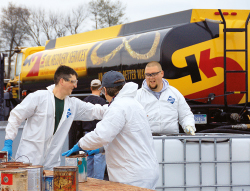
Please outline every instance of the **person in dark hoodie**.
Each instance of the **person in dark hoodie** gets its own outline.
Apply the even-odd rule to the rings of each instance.
[[[99,153],[97,154],[88,156],[87,161],[87,176],[92,178],[101,179],[103,180],[104,176],[105,169],[106,165],[105,154],[103,153]],[[91,81],[90,87],[92,94],[84,99],[85,102],[89,102],[93,104],[98,104],[102,105],[106,104],[106,100],[101,97],[100,98],[101,91],[100,86],[101,88],[101,82],[99,79],[95,79]],[[95,121],[83,121],[82,124],[82,130],[83,132],[80,138],[86,134],[92,131],[96,128],[96,124],[100,121],[97,120],[93,120]]]

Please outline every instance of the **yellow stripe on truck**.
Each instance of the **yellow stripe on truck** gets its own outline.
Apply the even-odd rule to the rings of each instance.
[[[98,30],[90,31],[73,35],[62,37],[56,39],[55,49],[66,47],[73,46],[90,43],[94,42],[101,41],[117,37],[120,32],[122,25],[118,25],[107,28],[99,29]],[[48,42],[47,40],[46,45]]]

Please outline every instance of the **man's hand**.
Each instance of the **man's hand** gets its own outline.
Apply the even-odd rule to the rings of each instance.
[[[89,156],[93,155],[98,154],[100,153],[100,149],[99,148],[95,150],[90,150],[86,151]]]
[[[191,135],[195,135],[195,132],[193,127],[189,125],[187,126],[186,126],[184,130],[186,134]]]
[[[78,145],[77,143],[76,145],[73,145],[75,146],[71,149],[63,153],[62,156],[65,156],[66,154],[67,157],[71,155],[73,153],[79,151],[83,151],[83,149],[81,149]]]
[[[12,145],[13,141],[10,139],[6,140],[5,140],[3,149],[1,150],[3,151],[7,151],[8,153],[8,161],[11,159],[12,155]]]

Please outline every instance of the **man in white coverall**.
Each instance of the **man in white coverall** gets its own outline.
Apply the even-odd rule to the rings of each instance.
[[[145,79],[143,82],[142,87],[137,92],[136,98],[142,105],[146,111],[152,133],[167,134],[179,133],[179,122],[185,133],[189,134],[194,135],[196,130],[194,116],[189,107],[184,97],[177,89],[172,86],[170,86],[167,80],[163,78],[164,73],[161,66],[158,62],[152,61],[147,64],[145,70]]]
[[[53,167],[60,166],[60,153],[70,128],[73,120],[83,120],[88,121],[96,119],[102,119],[105,109],[105,108],[98,104],[94,105],[93,104],[84,102],[74,97],[70,98],[69,96],[72,92],[73,89],[77,87],[77,73],[72,68],[62,65],[59,66],[54,75],[54,80],[55,84],[47,87],[47,90],[39,90],[33,93],[31,93],[18,105],[11,111],[6,130],[5,143],[2,151],[8,151],[10,157],[12,154],[12,143],[16,136],[20,125],[27,118],[23,131],[19,146],[15,157],[17,161],[30,162],[34,165],[43,165],[45,170],[53,170]]]
[[[108,101],[109,103],[109,107],[106,111],[101,121],[97,123],[96,128],[79,140],[79,142],[70,150],[62,154],[68,156],[72,153],[81,149],[88,150],[93,150],[104,146],[109,179],[110,181],[117,182],[145,188],[154,189],[159,176],[159,167],[153,145],[153,140],[147,118],[146,114],[143,108],[134,98],[138,89],[138,85],[132,82],[126,83],[122,74],[115,71],[109,71],[103,75],[102,86],[103,93]]]

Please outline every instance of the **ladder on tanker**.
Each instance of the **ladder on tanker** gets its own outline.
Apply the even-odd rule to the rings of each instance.
[[[222,20],[222,24],[224,24],[224,28],[223,33],[224,31],[224,102],[226,109],[228,106],[227,99],[227,95],[234,94],[245,94],[246,99],[244,100],[246,101],[245,105],[241,111],[240,114],[241,115],[245,109],[247,105],[248,101],[248,57],[248,30],[247,30],[249,18],[250,18],[250,12],[245,23],[245,28],[227,28],[226,26],[226,22],[222,12],[220,9],[218,9],[221,17],[223,21]],[[243,70],[227,70],[227,62],[226,60],[227,52],[244,52],[245,56],[245,69]],[[244,73],[245,75],[245,91],[227,91],[227,74],[229,73]],[[226,34],[229,32],[241,32],[245,33],[245,48],[243,49],[227,49],[227,41]]]

